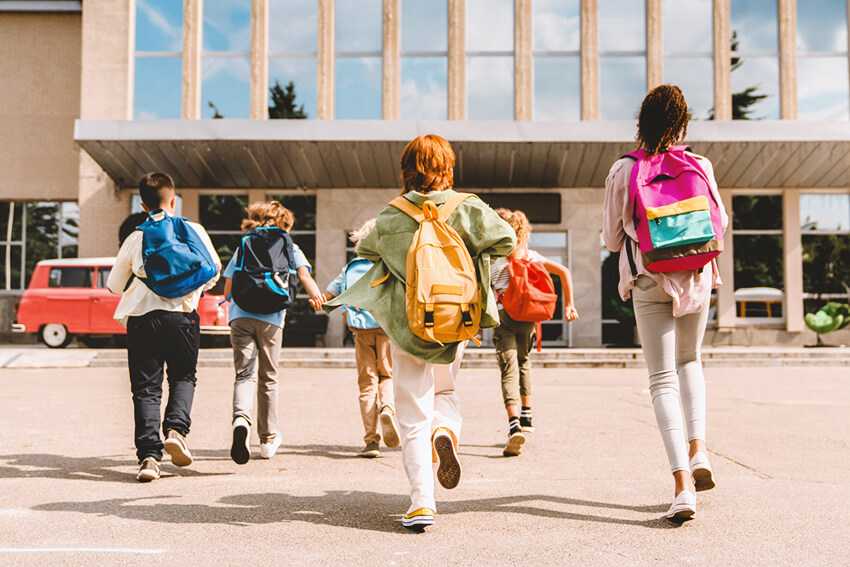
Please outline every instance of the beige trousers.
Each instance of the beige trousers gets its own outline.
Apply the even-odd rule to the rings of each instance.
[[[267,442],[279,433],[277,426],[278,404],[278,365],[283,331],[280,327],[258,320],[246,317],[236,319],[230,322],[232,344],[236,376],[233,399],[233,419],[242,416],[251,423],[255,398],[258,402],[257,413],[257,432],[261,442]]]
[[[379,431],[379,415],[384,406],[394,407],[393,396],[392,365],[390,351],[391,342],[386,334],[382,332],[374,333],[354,333],[355,352],[358,375],[358,384],[360,392],[359,400],[361,415],[365,432],[364,443],[380,442],[381,438]]]

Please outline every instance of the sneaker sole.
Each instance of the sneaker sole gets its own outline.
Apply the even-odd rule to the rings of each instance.
[[[399,435],[392,418],[392,414],[386,413],[381,413],[379,418],[382,430],[383,441],[388,448],[394,448],[399,446],[400,442]]]
[[[359,456],[363,458],[367,458],[371,459],[380,457],[380,453],[378,452],[374,452],[362,453],[363,452],[359,453]]]
[[[230,454],[232,460],[239,465],[245,465],[250,459],[250,452],[247,444],[248,428],[242,426],[238,426],[233,429],[233,439]]]
[[[437,478],[440,485],[447,489],[453,489],[458,486],[461,475],[461,467],[456,455],[451,438],[446,435],[440,435],[434,439],[434,448],[437,454],[438,458]]]
[[[422,515],[411,518],[402,518],[402,526],[407,529],[415,532],[422,533],[427,526],[432,526],[434,522],[433,516],[425,516]]]
[[[713,477],[713,473],[710,469],[704,468],[697,468],[692,473],[696,492],[706,491],[712,489],[717,485]]]
[[[185,467],[191,465],[193,461],[191,454],[185,449],[183,447],[179,441],[174,439],[167,439],[164,443],[164,449],[171,457],[172,464],[179,467]]]
[[[526,440],[523,434],[519,433],[510,437],[506,446],[503,452],[503,456],[508,457],[519,456],[521,453],[521,448]]]
[[[523,433],[533,433],[535,430],[536,429],[532,426],[521,427]]]
[[[146,483],[160,478],[160,475],[156,474],[145,474],[140,473],[135,477],[138,482]]]
[[[677,523],[681,523],[693,519],[695,514],[695,510],[691,508],[684,508],[667,515],[667,519],[673,522]]]

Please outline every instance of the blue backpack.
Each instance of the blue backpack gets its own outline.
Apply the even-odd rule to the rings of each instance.
[[[239,307],[250,313],[269,314],[278,312],[291,306],[297,293],[298,278],[294,265],[294,247],[289,233],[277,227],[256,227],[244,235],[237,253],[237,261],[232,282],[232,298]]]
[[[377,330],[381,328],[371,314],[366,311],[356,309],[347,305],[342,307],[346,314],[346,318],[349,328],[355,331]],[[373,263],[363,258],[355,257],[345,267],[343,273],[343,291],[349,289],[352,284],[358,280],[370,269]]]
[[[143,233],[142,257],[146,278],[140,278],[151,291],[164,298],[179,298],[188,295],[213,279],[217,274],[217,268],[206,246],[198,234],[188,223],[187,219],[175,216],[156,210],[149,213],[148,219],[137,228]],[[163,213],[163,218],[156,220],[153,215]]]

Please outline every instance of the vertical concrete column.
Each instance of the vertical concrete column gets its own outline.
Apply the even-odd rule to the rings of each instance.
[[[732,191],[728,189],[720,189],[720,195],[725,207],[730,216],[730,223],[724,235],[724,251],[718,258],[718,265],[721,279],[724,283],[718,290],[718,308],[717,312],[718,326],[721,330],[730,330],[736,326],[736,307],[734,297],[734,253],[732,227],[732,202],[733,198]]]
[[[732,120],[731,87],[731,61],[730,0],[713,0],[713,41],[714,63],[714,104],[716,120]]]
[[[531,0],[515,0],[514,37],[515,77],[514,102],[515,121],[531,121],[533,114],[533,90],[532,21],[533,16]]]
[[[466,120],[465,55],[465,0],[448,0],[448,120]]]
[[[199,205],[199,191],[195,189],[179,189],[181,197],[181,215],[195,222],[200,222]]]
[[[318,7],[318,34],[317,57],[317,119],[322,120],[334,120],[335,73],[334,58],[335,53],[334,34],[334,0],[319,0]]]
[[[599,120],[599,63],[598,40],[598,11],[597,0],[581,0],[581,14],[580,18],[581,32],[581,120]]]
[[[268,51],[268,28],[269,6],[268,0],[252,0],[251,23],[251,65],[250,88],[250,101],[249,114],[250,118],[262,120],[268,118],[269,82]]]
[[[785,299],[786,331],[791,332],[802,332],[804,323],[803,300],[802,250],[799,200],[800,190],[786,188],[783,192],[783,218]]]
[[[189,120],[200,119],[201,115],[202,62],[203,28],[203,0],[184,0],[183,47],[182,72],[182,118]]]
[[[135,2],[131,0],[115,0],[111,2],[88,2],[82,16],[82,31],[80,94],[80,118],[84,120],[128,120],[132,118],[133,71],[135,14]],[[121,191],[89,155],[81,150],[79,166],[79,187],[78,194],[80,213],[79,256],[107,256],[116,253],[118,227],[129,212],[129,191]]]
[[[400,58],[401,24],[401,0],[383,0],[383,39],[382,114],[383,120],[398,120],[400,116],[400,85],[401,81]]]
[[[796,0],[778,0],[780,79],[780,118],[787,120],[796,120],[798,116],[797,101],[797,51],[796,46],[797,24],[797,11]]]
[[[662,0],[646,0],[646,54],[647,76],[647,91],[663,83],[663,27]]]

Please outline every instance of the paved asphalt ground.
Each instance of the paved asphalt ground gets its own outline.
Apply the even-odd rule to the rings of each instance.
[[[132,409],[126,371],[118,368],[0,369],[0,565],[528,565],[850,565],[850,447],[846,438],[850,418],[850,379],[842,368],[786,368],[707,369],[709,437],[718,488],[699,495],[696,519],[678,527],[661,518],[672,498],[672,480],[650,404],[644,370],[539,370],[535,377],[535,433],[518,459],[500,457],[506,426],[496,370],[463,370],[458,383],[465,419],[461,450],[464,477],[456,491],[438,490],[437,524],[422,535],[405,532],[398,521],[408,505],[406,480],[397,448],[372,461],[356,457],[362,436],[354,371],[302,369],[284,373],[281,394],[285,444],[274,460],[259,460],[255,437],[251,462],[240,467],[229,460],[232,373],[226,368],[201,368],[189,441],[197,461],[187,470],[164,463],[162,479],[149,484],[137,484],[132,438]]]

